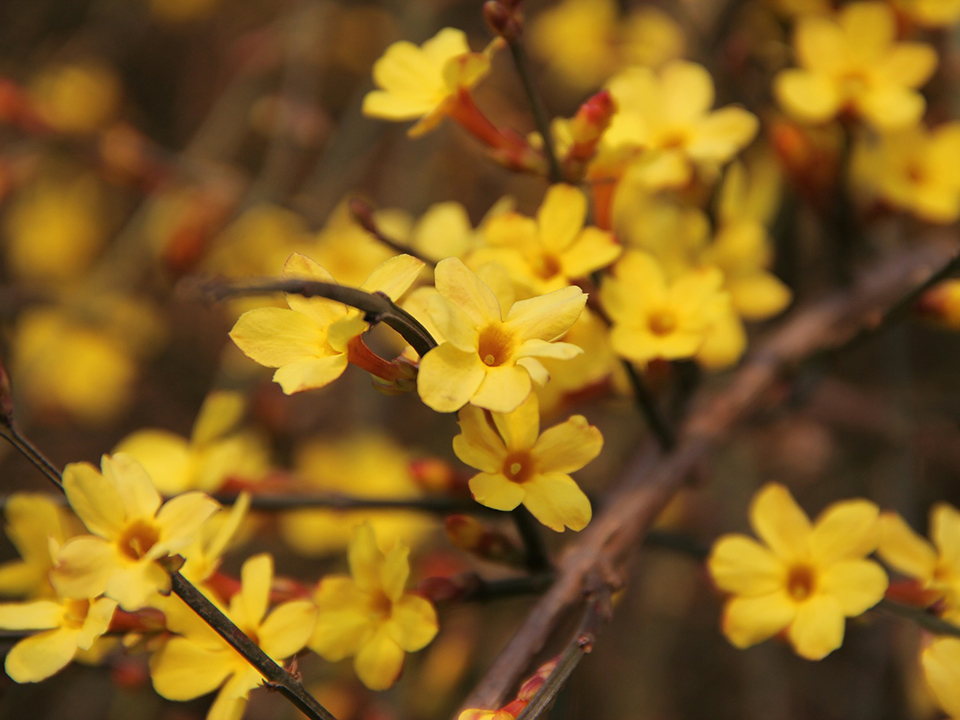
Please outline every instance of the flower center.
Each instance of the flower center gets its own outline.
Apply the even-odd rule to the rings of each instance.
[[[159,539],[159,533],[156,526],[141,519],[138,519],[126,527],[118,542],[121,552],[131,559],[139,560],[154,546]]]
[[[648,317],[648,325],[649,329],[654,335],[661,336],[665,336],[676,330],[678,324],[678,320],[675,312],[670,309],[660,309],[651,313]]]
[[[378,589],[373,591],[370,595],[369,607],[370,613],[379,619],[383,619],[387,618],[391,615],[392,607],[392,603],[388,596],[383,591]]]
[[[490,367],[499,367],[508,361],[512,355],[513,345],[513,339],[498,326],[490,325],[479,333],[478,353],[484,364]]]
[[[535,465],[533,460],[527,452],[516,452],[509,455],[505,460],[503,466],[503,474],[510,480],[517,483],[524,483],[531,479],[535,473]]]
[[[787,582],[787,588],[788,592],[793,599],[799,601],[806,600],[813,592],[815,588],[815,574],[812,567],[805,565],[796,565],[790,569]]]
[[[925,169],[917,162],[910,162],[906,168],[905,173],[909,181],[910,181],[914,184],[921,184],[925,181],[926,177]]]
[[[560,261],[556,256],[550,255],[546,255],[542,257],[538,270],[539,276],[543,279],[549,279],[554,277],[560,273],[562,268]]]
[[[82,628],[88,613],[90,605],[89,600],[85,600],[68,599],[64,602],[63,623],[66,628],[76,629]]]

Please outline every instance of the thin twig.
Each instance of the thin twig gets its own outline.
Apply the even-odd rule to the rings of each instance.
[[[366,313],[366,320],[372,324],[383,322],[401,335],[421,357],[437,346],[437,342],[419,321],[384,294],[367,292],[360,289],[327,282],[297,279],[268,279],[239,283],[232,283],[217,279],[196,279],[186,285],[205,296],[219,301],[231,297],[264,295],[278,292],[300,295],[304,297],[323,297],[361,310]]]
[[[552,565],[544,541],[540,524],[525,507],[520,506],[511,513],[518,532],[521,537],[526,554],[526,564],[528,569],[535,573],[550,569]]]
[[[622,360],[622,364],[626,372],[633,390],[636,405],[654,434],[661,449],[665,451],[670,451],[675,447],[677,440],[674,430],[666,419],[655,398],[640,373],[629,360]]]
[[[929,613],[925,610],[889,600],[885,597],[872,609],[902,617],[912,621],[924,629],[935,634],[960,637],[960,627],[948,621]]]
[[[310,509],[351,510],[415,510],[439,515],[477,513],[501,513],[467,498],[429,497],[397,498],[369,497],[359,497],[328,493],[253,493],[250,498],[251,510],[278,511]],[[213,495],[214,499],[224,505],[233,505],[240,496],[234,493],[218,493]]]
[[[25,457],[48,479],[60,490],[63,490],[61,470],[23,435],[11,417],[0,420],[0,436],[5,439]]]
[[[556,152],[545,107],[535,85],[531,71],[528,57],[520,35],[506,38],[508,46],[518,74],[529,102],[534,121],[538,131],[542,137],[544,154],[548,164],[549,176],[551,183],[559,183],[563,181],[563,173]]]
[[[364,230],[381,243],[399,253],[411,255],[433,268],[437,262],[421,254],[414,248],[395,239],[383,232],[376,220],[373,206],[362,199],[354,197],[348,201],[348,208],[353,218]]]

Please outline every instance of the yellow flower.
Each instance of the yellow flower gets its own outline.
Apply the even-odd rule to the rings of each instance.
[[[60,506],[48,496],[40,494],[24,493],[15,493],[7,499],[5,510],[7,524],[5,530],[7,535],[22,559],[9,561],[0,565],[0,595],[31,598],[48,597],[54,593],[47,575],[53,566],[50,550],[51,541],[59,546],[68,538],[76,534],[74,526],[76,522],[67,509]]]
[[[243,314],[231,330],[230,337],[247,356],[262,365],[278,368],[273,378],[287,394],[324,387],[340,377],[348,364],[349,346],[369,328],[361,311],[324,298],[308,298],[289,293],[286,298],[289,309],[268,307],[251,310]],[[369,292],[382,292],[395,300],[407,290],[423,266],[423,262],[407,255],[399,255],[387,261],[374,270],[360,288]],[[305,255],[293,254],[283,268],[283,277],[336,282],[326,270]]]
[[[645,253],[629,250],[616,265],[612,276],[605,279],[601,291],[601,300],[612,322],[611,341],[614,352],[622,357],[643,365],[654,359],[678,359],[694,357],[700,350],[719,319],[729,312],[729,296],[721,290],[723,276],[717,269],[707,267],[687,272],[670,283],[655,258]]]
[[[960,217],[960,168],[955,160],[960,154],[960,122],[949,122],[929,131],[921,125],[893,133],[882,135],[874,146],[861,147],[855,166],[859,182],[875,191],[880,197],[896,207],[907,211],[926,221],[947,224],[952,223]]]
[[[435,282],[438,294],[432,297],[429,306],[430,316],[446,340],[422,358],[418,375],[418,390],[421,398],[429,407],[440,412],[454,412],[468,402],[498,412],[509,412],[517,408],[529,395],[532,389],[531,377],[542,385],[549,378],[538,358],[569,359],[581,353],[581,349],[568,343],[554,342],[574,324],[586,302],[586,296],[579,287],[569,286],[541,296],[514,303],[504,317],[500,303],[493,291],[458,259],[449,257],[438,264],[435,273]]]
[[[878,553],[885,563],[899,572],[919,581],[923,589],[933,591],[945,601],[945,614],[954,615],[960,620],[960,512],[946,503],[938,503],[932,510],[930,516],[930,533],[933,543],[917,535],[897,513],[883,513],[880,518],[880,538]]]
[[[765,544],[741,534],[725,535],[714,544],[707,566],[718,588],[734,595],[725,604],[722,631],[737,648],[750,647],[784,630],[796,653],[810,660],[819,660],[842,645],[845,618],[860,615],[880,601],[887,587],[887,575],[877,563],[864,558],[878,545],[878,508],[866,500],[850,500],[831,504],[812,525],[786,488],[772,482],[759,491],[750,506],[750,524]]]
[[[644,161],[633,168],[652,187],[683,185],[690,179],[691,165],[708,172],[726,162],[753,140],[759,126],[757,118],[743,108],[728,106],[712,112],[714,93],[713,81],[707,70],[698,64],[684,61],[675,61],[665,66],[659,74],[648,68],[639,67],[629,68],[610,80],[608,87],[619,109],[604,137],[604,144],[612,148],[631,147],[645,150]]]
[[[373,79],[380,89],[369,92],[363,100],[363,113],[369,116],[396,121],[419,120],[407,133],[411,136],[421,135],[436,127],[457,101],[459,92],[471,89],[489,73],[493,44],[483,53],[470,52],[465,33],[455,28],[444,28],[420,47],[406,41],[398,41],[389,46],[382,57],[373,66]]]
[[[522,504],[543,524],[558,532],[563,532],[566,526],[578,532],[589,523],[592,513],[589,500],[569,474],[582,468],[600,453],[603,441],[600,431],[578,414],[540,434],[538,396],[534,394],[512,413],[492,413],[492,425],[483,410],[468,405],[459,414],[460,434],[454,438],[453,447],[456,454],[464,463],[482,471],[469,480],[470,491],[479,503],[498,510],[510,511]]]
[[[307,645],[327,660],[336,661],[354,655],[354,667],[360,680],[371,690],[384,690],[391,686],[400,675],[405,652],[416,652],[431,642],[438,630],[436,613],[432,605],[422,597],[404,592],[409,573],[408,548],[397,542],[386,554],[378,547],[375,534],[369,523],[356,527],[348,552],[350,576],[326,575],[319,584],[315,596],[319,614],[315,632]]]
[[[152,594],[169,592],[170,579],[166,570],[157,562],[185,548],[195,537],[204,523],[219,506],[204,493],[192,492],[177,496],[161,506],[161,498],[143,468],[131,457],[119,454],[112,457],[103,455],[101,473],[88,463],[72,463],[64,471],[64,489],[71,506],[92,535],[84,535],[70,539],[58,550],[56,567],[51,571],[51,582],[58,593],[67,597],[82,599],[106,595],[117,601],[124,610],[132,611],[143,607]]]
[[[264,439],[255,433],[236,429],[246,407],[242,394],[225,391],[214,391],[207,398],[201,408],[189,440],[168,431],[157,429],[138,430],[120,441],[113,452],[123,452],[133,457],[144,467],[158,491],[169,497],[193,489],[211,492],[219,490],[225,481],[235,476],[247,481],[259,481],[269,468],[269,451]]]
[[[893,0],[892,5],[920,26],[932,28],[950,27],[957,23],[960,18],[960,0]]]
[[[388,436],[371,431],[330,441],[312,442],[298,449],[295,461],[296,474],[306,487],[319,491],[358,497],[413,498],[422,495],[422,489],[410,473],[410,454]],[[433,524],[420,513],[396,510],[345,511],[326,509],[305,509],[282,514],[279,522],[281,536],[297,552],[312,556],[321,555],[346,548],[357,525],[368,521],[380,539],[389,545],[402,537],[412,542],[420,538]]]
[[[931,641],[921,654],[921,661],[926,681],[938,703],[952,719],[960,716],[960,639],[952,637],[941,637]]]
[[[243,492],[237,498],[230,510],[223,509],[213,515],[200,529],[193,539],[180,553],[186,559],[180,571],[194,586],[206,582],[218,569],[223,554],[231,544],[236,542],[250,507],[251,497],[249,493]]]
[[[921,43],[896,41],[896,20],[893,10],[884,2],[862,2],[846,5],[835,19],[821,16],[804,16],[798,22],[794,43],[800,68],[783,70],[775,79],[774,91],[783,107],[792,115],[805,122],[820,123],[830,120],[845,110],[850,110],[883,131],[913,125],[922,117],[925,107],[923,96],[917,91],[933,74],[937,61],[936,52],[929,46]]]
[[[154,687],[159,694],[170,700],[189,700],[221,688],[207,715],[208,720],[239,720],[244,710],[249,692],[262,684],[263,679],[257,670],[208,626],[198,621],[197,616],[181,602],[164,605],[169,629],[180,634],[167,642],[150,660],[150,670]],[[270,657],[279,663],[303,649],[314,628],[317,608],[311,602],[302,600],[287,602],[267,613],[273,573],[273,559],[268,553],[246,559],[241,570],[241,590],[232,597],[225,614]]]
[[[95,641],[107,631],[117,605],[114,600],[102,597],[94,600],[78,599],[38,600],[33,602],[0,604],[0,628],[8,630],[37,630],[42,631],[18,642],[7,654],[5,668],[8,675],[18,683],[37,682],[50,677],[71,662],[79,651],[91,649]]]
[[[498,262],[506,268],[514,281],[535,294],[542,294],[568,286],[576,279],[588,277],[590,273],[611,264],[623,250],[611,234],[592,226],[584,228],[587,212],[586,198],[580,190],[570,185],[558,184],[549,188],[535,220],[514,212],[503,213],[491,219],[484,230],[486,246],[471,254],[470,261],[473,266],[489,261]]]
[[[115,116],[119,103],[121,89],[119,79],[114,71],[98,61],[85,61],[72,64],[49,67],[32,82],[31,93],[33,101],[41,118],[57,131],[73,134],[88,134],[103,128]]]
[[[914,306],[914,312],[925,319],[950,330],[960,330],[960,280],[953,279],[944,281],[937,284],[923,295]]]

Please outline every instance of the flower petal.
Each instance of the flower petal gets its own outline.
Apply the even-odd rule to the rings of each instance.
[[[113,456],[104,455],[101,463],[104,477],[115,484],[119,491],[127,519],[144,518],[153,518],[161,504],[161,498],[145,470],[133,457],[119,452]]]
[[[503,365],[498,367],[488,367],[480,385],[470,398],[470,403],[497,413],[510,413],[517,409],[532,393],[532,383],[529,372],[523,367]]]
[[[540,522],[557,532],[563,532],[566,526],[577,532],[587,526],[593,514],[589,500],[574,480],[567,474],[552,472],[538,475],[522,485],[525,495],[523,504]]]
[[[125,523],[125,512],[119,490],[115,485],[103,477],[100,472],[88,463],[73,463],[66,466],[63,475],[63,483],[68,502],[89,531],[104,538],[109,538],[119,535]]]
[[[708,562],[708,568],[717,586],[722,590],[744,596],[756,597],[769,595],[783,589],[786,583],[786,569],[783,563],[768,549],[745,535],[731,534],[720,537],[713,546]]]
[[[5,668],[8,675],[17,683],[37,682],[50,677],[71,662],[77,651],[77,640],[78,631],[64,628],[59,628],[23,639],[10,650],[5,661]]]
[[[508,451],[523,450],[531,449],[537,441],[539,434],[539,403],[535,393],[531,393],[525,401],[515,410],[509,413],[493,412],[492,417],[495,425]]]
[[[241,570],[241,589],[238,595],[245,622],[241,623],[255,628],[260,624],[267,610],[271,585],[273,577],[273,557],[268,553],[261,553],[246,560],[243,564]]]
[[[393,603],[390,622],[387,627],[387,631],[392,639],[406,652],[414,652],[420,650],[431,642],[438,632],[438,623],[436,611],[431,603],[424,598],[411,594],[406,594]]]
[[[91,602],[86,616],[77,639],[78,647],[83,650],[88,650],[98,638],[107,632],[117,607],[117,602],[108,598],[102,597]]]
[[[800,656],[810,660],[819,660],[841,646],[844,635],[844,617],[840,601],[831,595],[817,594],[798,606],[797,614],[788,631],[788,637],[795,650]]]
[[[327,576],[321,582],[316,597],[319,610],[315,629],[308,643],[309,647],[326,659],[334,662],[355,654],[364,638],[371,634],[374,626],[366,607],[369,600],[368,595],[359,589],[351,578],[342,576]]]
[[[897,513],[884,512],[879,518],[880,538],[878,552],[884,562],[896,570],[909,576],[928,582],[933,579],[937,561],[937,553],[931,544],[913,531]]]
[[[59,594],[68,597],[86,599],[103,594],[116,562],[116,554],[112,545],[105,540],[91,536],[81,536],[67,541],[60,549],[57,556],[57,565],[50,573],[50,581]]]
[[[808,541],[812,530],[809,520],[785,487],[776,483],[769,483],[761,489],[753,499],[749,511],[750,521],[754,530],[779,557],[787,559],[805,558],[808,552]]]
[[[508,479],[501,473],[480,473],[469,480],[469,488],[475,500],[483,505],[497,510],[508,511],[515,509],[524,499],[526,493],[523,486]]]
[[[531,339],[551,341],[555,340],[572,327],[585,306],[587,297],[578,286],[568,286],[541,296],[520,301],[513,305],[504,324],[504,330],[515,337],[520,344]]]
[[[409,548],[398,542],[386,555],[380,569],[380,585],[385,595],[392,601],[398,600],[403,594],[410,571],[409,560]]]
[[[462,310],[473,322],[474,326],[479,327],[501,322],[501,308],[492,290],[484,283],[457,258],[447,258],[438,263],[435,270],[435,285],[440,294]]]
[[[875,562],[861,559],[838,562],[827,567],[818,578],[816,590],[837,598],[844,616],[853,617],[861,614],[878,603],[883,597],[888,585],[888,578],[882,567]]]
[[[775,635],[793,622],[796,615],[796,607],[782,590],[765,595],[749,597],[737,596],[730,599],[723,608],[722,632],[735,647],[743,649],[763,641]]]
[[[361,646],[353,664],[358,676],[365,686],[372,690],[384,690],[392,686],[399,676],[402,667],[404,656],[404,651],[390,636],[383,627],[366,641]]]
[[[344,316],[348,310],[341,303],[322,297],[307,297],[293,293],[286,293],[285,298],[288,305],[291,310],[302,314],[311,320],[319,327],[326,327]],[[312,259],[300,253],[292,253],[284,264],[281,275],[282,279],[302,279],[336,284],[336,281],[328,271]]]
[[[469,404],[460,410],[458,421],[462,432],[453,439],[453,449],[458,458],[467,465],[486,472],[495,472],[501,468],[506,454],[506,449],[502,440],[488,421],[483,410]]]
[[[384,560],[384,556],[378,545],[373,527],[368,521],[354,528],[354,533],[348,551],[348,560],[351,574],[359,589],[369,593],[381,589],[380,572]]]
[[[18,603],[0,603],[0,628],[7,630],[41,630],[59,627],[63,613],[63,606],[59,603],[49,600],[38,600],[38,601]]]
[[[879,541],[878,508],[874,503],[864,500],[850,500],[833,503],[818,518],[809,539],[811,551],[816,562],[823,567],[838,561],[860,559],[874,551]]]
[[[241,351],[254,361],[264,366],[277,368],[305,358],[323,357],[330,353],[326,348],[326,329],[320,326],[305,314],[281,308],[265,307],[248,311],[241,315],[229,335]]]
[[[318,357],[304,358],[288,363],[277,370],[272,379],[280,385],[284,393],[288,395],[303,391],[317,389],[327,386],[342,375],[349,363],[346,353],[325,357]]]
[[[536,441],[532,453],[538,467],[547,472],[569,473],[580,469],[597,457],[603,447],[603,436],[597,428],[589,424],[582,415],[571,416],[567,421],[544,431]]]
[[[259,628],[258,637],[264,652],[278,660],[290,657],[304,648],[314,632],[318,614],[316,605],[309,601],[300,600],[283,603],[272,611]]]
[[[410,255],[400,254],[387,260],[374,269],[365,281],[361,284],[360,288],[369,292],[381,292],[387,295],[391,300],[396,301],[413,283],[424,266],[424,262]]]
[[[185,638],[175,636],[150,658],[150,671],[154,689],[162,696],[170,700],[186,701],[213,692],[235,670],[234,653],[226,647],[208,648],[196,644]]]
[[[205,522],[220,509],[220,505],[205,493],[194,491],[183,494],[171,499],[161,507],[156,517],[156,524],[162,530],[161,539],[157,545],[162,547],[166,554],[181,550],[194,540]]]
[[[418,393],[427,406],[439,412],[454,412],[464,406],[478,389],[486,376],[485,366],[476,353],[466,353],[449,343],[445,343],[425,354],[420,363],[417,381]]]
[[[779,73],[774,80],[774,92],[777,98],[786,111],[801,120],[813,123],[822,123],[836,116],[840,109],[843,101],[835,83],[825,76],[797,69],[787,69]]]
[[[553,253],[560,253],[570,245],[583,228],[587,210],[586,198],[578,188],[565,184],[556,184],[549,188],[537,214],[540,240],[544,248]]]
[[[960,717],[960,638],[939,638],[930,643],[922,652],[921,659],[927,684],[933,692],[940,706],[952,717]]]
[[[939,551],[943,561],[950,566],[960,568],[960,512],[946,503],[937,503],[931,513],[931,524],[930,535]]]

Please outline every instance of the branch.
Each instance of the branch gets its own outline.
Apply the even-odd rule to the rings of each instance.
[[[960,637],[960,626],[929,613],[924,609],[913,607],[884,598],[872,609],[901,617],[912,621],[924,629],[934,634]]]
[[[300,295],[304,297],[323,297],[361,310],[365,313],[367,322],[376,323],[383,322],[401,335],[421,357],[437,346],[437,342],[418,320],[382,293],[371,293],[360,289],[327,282],[297,279],[267,279],[235,284],[216,279],[197,279],[185,286],[202,295],[217,301],[232,297],[264,295],[278,292]]]
[[[675,447],[677,440],[676,433],[665,417],[656,400],[641,374],[629,360],[623,359],[621,363],[626,372],[632,388],[636,405],[654,434],[662,451],[670,451]]]
[[[552,566],[544,541],[540,524],[525,507],[521,506],[511,512],[511,514],[522,541],[526,555],[525,559],[528,570],[532,573],[538,573],[551,570]]]
[[[700,394],[675,450],[670,455],[660,455],[651,447],[641,448],[627,469],[625,477],[603,509],[560,560],[556,582],[532,610],[480,683],[465,701],[463,708],[497,708],[548,640],[566,611],[580,602],[586,579],[600,567],[619,563],[630,548],[637,547],[657,515],[683,485],[691,472],[727,438],[732,429],[760,404],[766,393],[790,367],[829,346],[840,327],[868,321],[872,310],[898,304],[898,299],[930,278],[930,266],[940,266],[954,258],[955,248],[933,245],[899,252],[868,274],[859,286],[798,311],[751,354],[725,390],[709,395]]]
[[[358,497],[329,493],[294,494],[279,493],[251,494],[251,510],[279,511],[309,509],[355,510],[363,509],[368,510],[376,509],[415,510],[441,515],[454,514],[501,513],[467,498],[427,497],[402,498]],[[215,493],[212,497],[223,505],[233,505],[240,495],[232,493]]]

